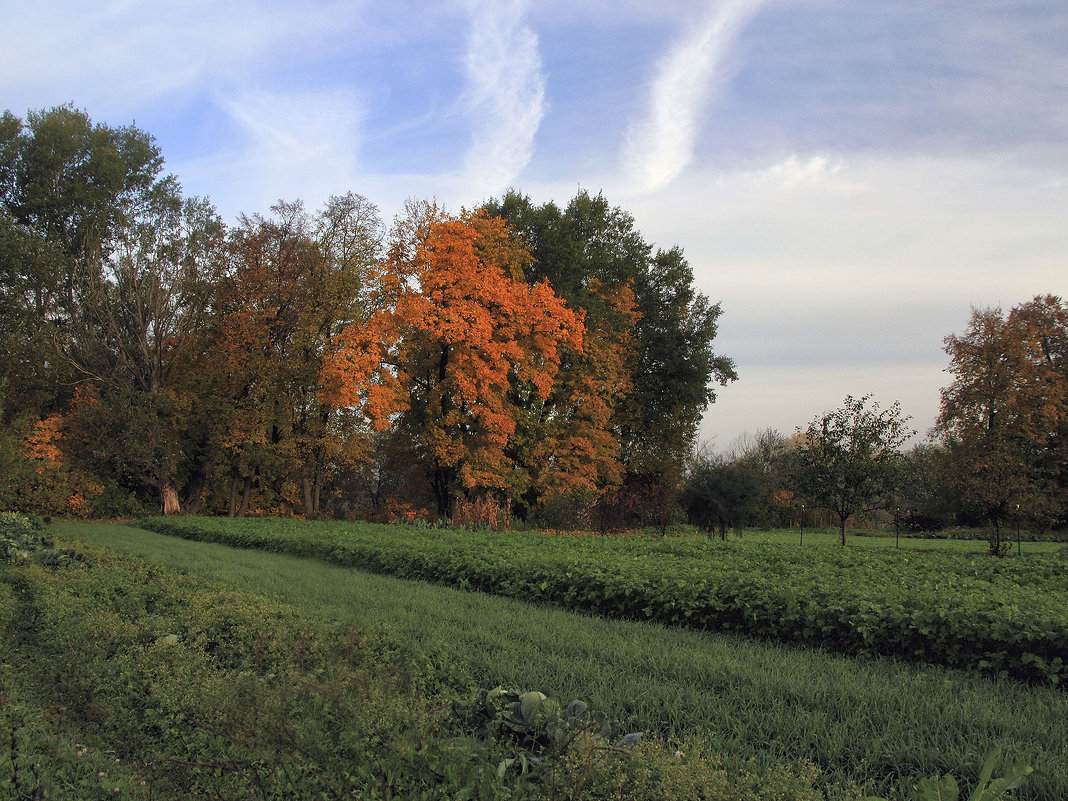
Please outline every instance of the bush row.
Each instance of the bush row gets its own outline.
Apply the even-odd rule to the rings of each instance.
[[[700,538],[638,539],[555,538],[532,534],[410,529],[399,527],[278,520],[230,520],[207,518],[157,518],[142,523],[146,528],[183,537],[323,558],[336,563],[410,579],[424,580],[602,615],[735,632],[858,654],[883,654],[1059,685],[1068,676],[1068,589],[1062,562],[1050,559],[964,559],[953,555],[886,553],[858,549],[802,548],[767,544],[721,543]]]

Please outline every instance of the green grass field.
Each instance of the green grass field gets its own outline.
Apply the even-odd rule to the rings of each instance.
[[[984,755],[997,745],[1004,750],[1004,764],[1025,762],[1037,768],[1019,798],[1058,799],[1068,798],[1068,767],[1063,751],[1068,738],[1068,698],[1063,691],[940,668],[902,664],[890,659],[853,659],[811,650],[641,623],[610,621],[535,607],[520,602],[372,575],[305,559],[178,540],[126,526],[99,524],[60,524],[57,532],[286,601],[323,619],[354,625],[383,625],[430,648],[442,644],[481,684],[543,690],[559,697],[577,697],[636,728],[648,729],[667,737],[708,736],[731,758],[772,765],[785,760],[810,760],[824,769],[827,780],[867,782],[884,793],[929,774],[951,772],[967,780],[977,774]]]
[[[847,531],[847,546],[859,548],[886,548],[928,552],[943,552],[978,555],[986,555],[989,550],[986,540],[980,537],[970,538],[928,538],[909,536],[895,536],[893,532],[872,532],[868,530]],[[730,538],[748,542],[761,542],[797,545],[801,547],[830,546],[841,547],[838,530],[818,529],[801,531],[771,531],[747,530],[739,534],[732,534]],[[1019,553],[1025,556],[1053,554],[1067,547],[1064,542],[1036,541],[1025,540],[1019,543]],[[1019,554],[1014,531],[1004,531],[1003,540],[1012,543],[1011,556]]]

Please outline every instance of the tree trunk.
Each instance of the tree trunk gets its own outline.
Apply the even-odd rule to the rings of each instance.
[[[319,504],[320,496],[321,482],[317,475],[314,479],[304,475],[301,480],[304,511],[306,516],[310,518],[317,516],[320,510]]]
[[[840,516],[840,543],[842,547],[846,547],[846,522],[848,515],[846,516]]]
[[[253,480],[251,476],[245,476],[244,481],[243,490],[240,505],[238,512],[238,517],[244,517],[247,513],[251,486]]]
[[[232,518],[236,517],[238,498],[238,489],[240,477],[235,473],[232,473],[230,493],[228,508],[228,516]]]
[[[451,511],[452,469],[439,465],[434,468],[431,477],[431,481],[439,517],[451,517]]]
[[[180,513],[180,506],[178,496],[175,488],[172,483],[168,482],[161,487],[161,506],[163,515],[175,515]]]
[[[205,505],[203,494],[205,479],[204,469],[198,465],[195,465],[185,492],[185,500],[184,505],[187,513],[196,514],[204,513]]]
[[[243,517],[247,511],[250,489],[252,481],[252,477],[242,477],[236,470],[231,473],[231,484],[228,511],[228,516],[232,518],[237,517]],[[238,500],[239,490],[240,488],[240,501]]]

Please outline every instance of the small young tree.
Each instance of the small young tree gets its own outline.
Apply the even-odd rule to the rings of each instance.
[[[803,440],[796,452],[793,480],[798,494],[813,504],[833,511],[839,518],[842,547],[846,544],[846,520],[854,514],[884,508],[893,496],[898,482],[903,458],[899,447],[916,432],[908,427],[909,417],[902,417],[899,402],[884,410],[868,394],[859,398],[847,396],[842,407],[814,418],[805,430],[797,429]]]

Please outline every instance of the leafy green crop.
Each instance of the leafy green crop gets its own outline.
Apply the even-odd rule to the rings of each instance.
[[[565,706],[539,692],[484,691],[474,694],[464,672],[444,651],[426,651],[384,630],[359,630],[304,614],[300,609],[257,595],[93,548],[83,570],[67,571],[28,560],[0,567],[0,622],[11,624],[0,641],[0,729],[0,798],[131,798],[384,799],[630,799],[638,801],[685,801],[697,797],[749,801],[757,797],[820,801],[858,799],[856,788],[822,784],[814,766],[787,760],[768,768],[726,761],[708,738],[697,737],[675,744],[621,733],[617,726],[575,700]]]
[[[1068,578],[1054,559],[969,560],[947,555],[794,548],[789,546],[721,543],[700,538],[660,540],[550,537],[532,534],[409,529],[398,527],[282,520],[231,520],[208,518],[158,518],[141,523],[145,528],[193,539],[322,558],[340,564],[410,579],[418,579],[601,615],[736,632],[857,654],[881,654],[1057,684],[1068,677]]]

